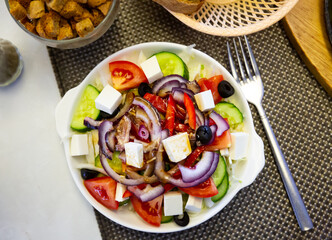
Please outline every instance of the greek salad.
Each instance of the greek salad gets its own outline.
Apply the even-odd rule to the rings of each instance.
[[[180,226],[185,226],[189,223],[191,215],[198,213],[204,208],[210,208],[224,197],[229,187],[232,174],[231,168],[232,160],[245,160],[249,136],[243,129],[243,115],[236,105],[228,100],[234,93],[233,86],[220,75],[208,76],[209,66],[200,65],[196,72],[189,68],[181,56],[171,52],[163,51],[153,54],[139,64],[125,60],[109,62],[109,83],[103,84],[97,79],[87,85],[79,99],[74,110],[70,127],[74,132],[70,141],[70,153],[72,157],[83,156],[87,162],[81,170],[82,181],[87,190],[100,204],[113,211],[126,206],[131,208],[145,221],[154,226],[173,221]]]

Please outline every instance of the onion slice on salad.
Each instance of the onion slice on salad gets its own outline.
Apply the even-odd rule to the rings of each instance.
[[[115,149],[115,131],[108,131],[106,134],[105,138],[106,140],[106,144],[110,151],[114,151]]]
[[[179,84],[180,87],[181,83],[187,84],[188,80],[187,80],[179,75],[169,75],[160,79],[155,82],[152,88],[152,92],[153,94],[157,94],[164,86],[166,84],[171,81],[177,81]]]
[[[198,127],[204,125],[205,121],[203,113],[199,110],[200,109],[195,108],[196,118],[196,123]]]
[[[124,176],[117,173],[110,167],[106,156],[100,150],[100,159],[102,166],[107,174],[109,176],[119,183],[129,186],[135,186],[144,183],[144,180],[142,179],[128,179]]]
[[[104,154],[108,157],[106,158],[112,159],[112,152],[108,147],[106,142],[107,140],[105,139],[109,136],[108,135],[107,133],[113,130],[113,122],[112,122],[105,120],[100,125],[98,129],[99,145],[100,148],[103,154]]]
[[[130,108],[132,104],[135,97],[135,94],[132,92],[128,92],[125,97],[125,101],[123,106],[121,106],[120,110],[114,118],[108,119],[108,120],[113,122],[117,120],[126,114]]]
[[[193,168],[189,168],[182,165],[179,165],[179,169],[181,173],[183,181],[187,183],[189,182],[189,183],[201,178],[203,176],[209,171],[214,160],[214,153],[209,151],[204,151],[202,155],[202,157],[199,161]]]
[[[213,160],[210,168],[204,175],[197,179],[189,183],[188,182],[184,182],[181,178],[177,179],[173,178],[170,174],[165,172],[164,167],[163,156],[163,152],[164,152],[162,144],[160,144],[157,154],[156,158],[155,173],[158,178],[163,182],[170,183],[178,187],[186,188],[195,186],[207,180],[215,171],[217,167],[219,158],[217,153],[213,153]]]
[[[210,140],[207,144],[207,145],[212,144],[212,143],[215,139],[217,129],[217,125],[213,124],[215,125],[211,125],[210,127],[212,134],[212,136]]]
[[[164,189],[162,185],[159,185],[155,187],[153,187],[149,184],[142,190],[136,186],[129,186],[128,189],[131,192],[143,202],[151,201],[152,200],[158,197],[164,193]]]
[[[171,93],[173,88],[179,88],[180,86],[180,85],[179,81],[175,80],[172,80],[167,82],[155,93],[159,96],[162,97],[166,97],[168,93]]]
[[[160,180],[154,175],[149,177],[150,176],[143,176],[134,171],[128,170],[127,169],[127,174],[129,178],[138,180],[142,180],[145,183],[154,183],[158,181]]]
[[[209,116],[212,120],[216,123],[217,127],[216,135],[219,136],[221,136],[223,132],[229,129],[230,127],[226,120],[220,115],[218,114],[214,111],[212,111]]]
[[[149,134],[150,135],[148,130],[145,125],[144,126],[143,124],[139,126],[138,135],[141,139],[146,140],[150,139],[149,138]]]
[[[103,122],[101,121],[95,120],[89,117],[85,117],[84,120],[84,125],[89,128],[92,129],[98,129],[99,125]]]

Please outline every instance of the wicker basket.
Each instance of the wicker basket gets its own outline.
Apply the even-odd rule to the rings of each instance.
[[[207,0],[199,10],[191,15],[187,15],[170,11],[171,14],[190,27],[197,30],[208,34],[222,36],[234,36],[247,35],[264,29],[275,23],[285,16],[295,5],[299,0]]]

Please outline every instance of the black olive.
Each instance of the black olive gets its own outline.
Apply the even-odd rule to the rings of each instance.
[[[201,144],[205,144],[209,143],[210,139],[211,141],[212,136],[212,132],[210,127],[205,125],[204,125],[202,126],[201,126],[197,129],[196,134],[196,140],[200,142]]]
[[[112,114],[109,114],[103,111],[100,111],[100,118],[103,119],[107,119],[115,117],[116,115],[120,110],[119,106],[118,108],[116,108]]]
[[[138,88],[138,92],[141,97],[145,97],[143,96],[147,93],[152,93],[152,89],[151,88],[148,84],[149,83],[141,83]]]
[[[184,211],[183,216],[182,218],[179,218],[179,215],[174,216],[173,218],[176,224],[183,227],[189,224],[189,216],[187,212],[185,212]]]
[[[97,171],[92,170],[88,169],[83,169],[85,168],[81,169],[81,175],[84,180],[86,180],[94,178],[98,176],[99,172]]]
[[[231,84],[227,81],[224,80],[222,81],[218,84],[218,91],[221,97],[223,98],[227,98],[233,95],[234,93],[234,89]]]

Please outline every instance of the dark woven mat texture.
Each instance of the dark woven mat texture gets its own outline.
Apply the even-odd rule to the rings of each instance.
[[[331,239],[331,167],[331,119],[332,114],[331,99],[308,70],[291,45],[281,24],[277,23],[264,31],[248,36],[259,66],[265,89],[263,104],[271,124],[314,224],[314,229],[308,232],[301,232],[298,226],[276,166],[260,120],[255,109],[251,106],[256,131],[264,140],[266,165],[253,184],[239,192],[233,200],[218,214],[201,225],[182,232],[166,234],[151,234],[131,230],[114,223],[96,211],[96,216],[103,239],[207,239]],[[161,7],[150,0],[127,0],[121,2],[121,9],[114,24],[102,38],[83,48],[71,50],[48,49],[61,94],[78,85],[95,66],[106,57],[119,50],[139,43],[157,41],[173,42],[188,45],[196,43],[196,49],[203,51],[228,68],[226,45],[227,38],[207,35],[196,31],[181,23]]]

